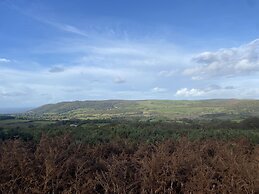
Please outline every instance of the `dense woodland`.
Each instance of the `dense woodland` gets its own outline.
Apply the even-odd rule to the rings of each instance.
[[[13,139],[17,139],[38,141],[43,133],[50,136],[56,136],[69,134],[78,141],[92,144],[109,142],[115,139],[124,139],[135,142],[151,142],[162,141],[168,139],[174,139],[176,140],[182,137],[186,137],[192,140],[208,139],[229,140],[234,140],[242,138],[246,138],[253,143],[258,144],[259,142],[259,118],[253,117],[248,118],[241,121],[221,120],[199,120],[183,119],[172,121],[152,121],[113,119],[87,120],[81,120],[77,119],[71,120],[49,121],[35,120],[25,120],[15,119],[15,117],[3,116],[0,122],[0,139],[4,140]]]

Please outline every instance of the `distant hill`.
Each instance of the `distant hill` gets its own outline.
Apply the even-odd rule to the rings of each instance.
[[[62,102],[55,104],[48,104],[40,107],[33,110],[31,111],[33,112],[42,114],[43,113],[58,113],[60,114],[65,113],[79,109],[89,110],[95,110],[104,111],[116,108],[116,106],[118,107],[125,106],[129,107],[128,106],[136,104],[137,101],[133,101],[115,100],[107,100],[103,101],[80,101],[66,102]]]
[[[211,100],[185,101],[179,100],[116,100],[94,101],[85,101],[63,102],[55,104],[48,104],[32,110],[26,113],[27,116],[39,117],[49,119],[92,119],[115,118],[133,118],[164,119],[190,118],[209,119],[234,119],[238,120],[252,116],[259,116],[259,100],[242,100],[232,99],[220,100],[215,99]]]

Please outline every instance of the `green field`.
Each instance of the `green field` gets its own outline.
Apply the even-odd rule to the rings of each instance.
[[[138,118],[146,120],[148,119],[163,120],[172,120],[184,118],[195,119],[220,119],[225,120],[229,119],[238,121],[251,116],[259,116],[259,100],[240,100],[230,99],[228,100],[211,100],[189,101],[159,100],[146,100],[130,101],[118,100],[96,101],[86,101],[64,102],[56,104],[51,104],[42,106],[22,115],[23,118],[33,118],[51,120],[74,119],[99,119],[122,118],[127,119],[134,118],[132,119]]]

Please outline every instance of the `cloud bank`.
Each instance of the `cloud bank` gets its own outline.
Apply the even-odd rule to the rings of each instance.
[[[239,47],[233,48],[227,48],[221,49],[215,52],[209,52],[209,51],[201,53],[192,58],[192,63],[194,63],[194,67],[186,68],[183,72],[184,75],[190,76],[194,79],[199,79],[213,77],[226,77],[241,76],[258,73],[259,69],[259,38],[247,44],[245,44]]]

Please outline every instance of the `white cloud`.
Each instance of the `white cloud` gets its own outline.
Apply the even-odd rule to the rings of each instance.
[[[221,86],[216,84],[213,84],[206,87],[198,89],[196,88],[189,89],[187,88],[182,88],[176,91],[175,96],[180,97],[184,97],[189,98],[193,97],[208,98],[224,98],[231,96],[229,97],[236,98],[241,97],[240,92],[243,91],[243,92],[248,90],[246,89],[236,88],[235,86],[231,86],[229,85],[225,86]]]
[[[152,92],[158,93],[162,92],[166,92],[168,90],[165,88],[157,87],[153,87],[155,88],[152,88]]]
[[[199,89],[191,88],[193,89],[183,88],[178,90],[177,91],[175,95],[181,97],[194,97],[201,96],[205,94],[205,91]]]
[[[208,78],[212,76],[219,76],[225,77],[242,75],[246,75],[254,73],[259,72],[259,38],[249,43],[235,48],[227,48],[221,49],[215,52],[204,52],[199,54],[192,59],[196,66],[185,69],[183,72],[184,75],[192,76],[193,79],[197,77],[202,78]]]
[[[7,63],[11,62],[11,60],[4,58],[0,58],[0,63]]]

